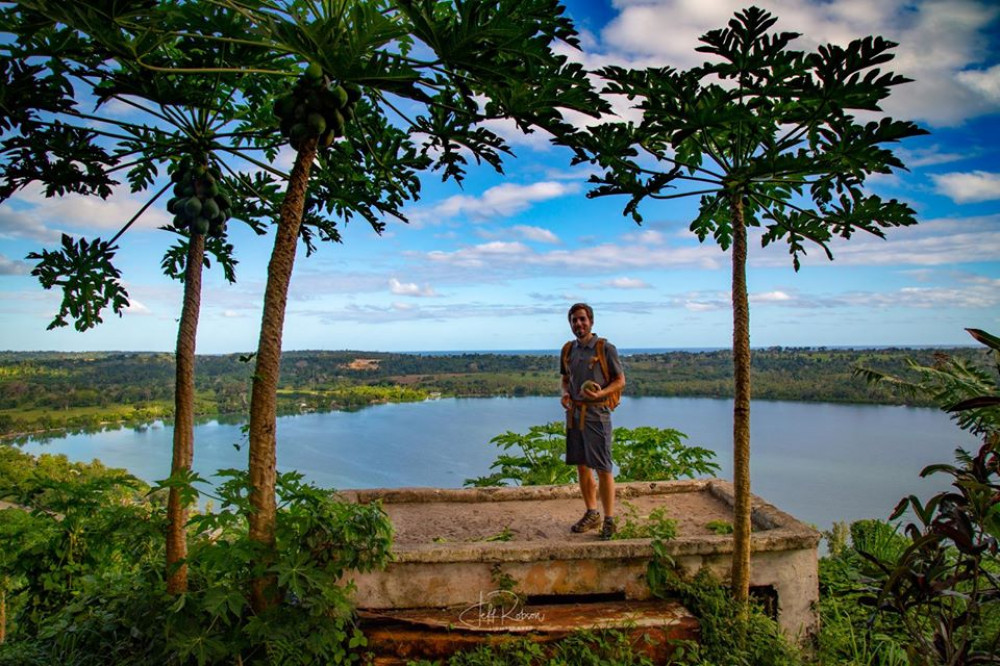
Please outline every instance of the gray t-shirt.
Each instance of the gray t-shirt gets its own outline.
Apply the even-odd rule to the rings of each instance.
[[[570,396],[575,401],[583,401],[584,397],[581,388],[587,380],[594,380],[603,387],[616,377],[624,374],[623,368],[616,347],[605,339],[604,352],[610,377],[604,377],[597,355],[596,349],[598,336],[593,335],[586,345],[582,345],[579,340],[572,341],[569,352],[569,368],[565,367],[562,358],[560,360],[561,374],[568,375]],[[597,418],[609,415],[611,411],[604,405],[589,405],[586,412],[586,419]]]

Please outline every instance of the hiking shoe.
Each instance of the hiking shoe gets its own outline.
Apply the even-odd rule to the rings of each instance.
[[[583,517],[571,527],[571,531],[575,533],[580,533],[595,529],[600,525],[600,513],[596,510],[587,510]]]
[[[609,517],[604,517],[604,519],[599,536],[601,540],[611,540],[616,532],[616,525],[614,517]]]

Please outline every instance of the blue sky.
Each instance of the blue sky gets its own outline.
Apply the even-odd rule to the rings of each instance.
[[[407,208],[411,224],[392,222],[380,237],[362,222],[346,226],[343,245],[327,244],[311,257],[300,251],[289,296],[284,349],[428,350],[555,349],[570,336],[564,310],[574,301],[589,301],[596,310],[595,331],[624,348],[730,346],[729,256],[712,243],[700,244],[688,230],[695,202],[683,200],[644,206],[642,227],[621,215],[624,198],[586,199],[588,169],[570,167],[567,153],[549,146],[545,135],[520,136],[511,126],[496,124],[517,152],[501,177],[486,168],[473,171],[462,189],[428,174],[421,200]],[[890,231],[886,240],[862,236],[832,244],[832,263],[817,247],[796,274],[784,248],[764,249],[752,238],[748,274],[752,346],[947,345],[971,343],[963,328],[974,327],[1000,333],[1000,144],[1000,7],[993,1],[783,0],[757,3],[779,16],[778,29],[802,33],[798,49],[877,33],[900,44],[890,68],[916,81],[897,88],[884,107],[895,118],[914,120],[932,134],[907,141],[898,151],[911,171],[871,180],[874,191],[909,202],[918,212],[918,226]],[[0,350],[173,350],[182,286],[161,276],[158,265],[168,237],[156,227],[169,221],[165,211],[152,211],[120,241],[119,264],[133,303],[122,319],[110,314],[95,331],[44,330],[60,300],[30,277],[26,253],[57,245],[60,233],[109,238],[143,203],[123,189],[110,202],[74,197],[47,201],[38,190],[28,189],[0,207]],[[695,66],[697,36],[723,25],[743,4],[719,0],[569,0],[565,4],[583,36],[584,51],[571,54],[591,69],[607,64]],[[233,228],[239,282],[229,286],[214,268],[206,274],[198,353],[244,352],[256,348],[267,259],[273,238]]]

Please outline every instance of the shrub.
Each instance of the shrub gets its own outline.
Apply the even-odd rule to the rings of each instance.
[[[358,662],[366,640],[355,624],[345,579],[351,572],[383,567],[389,556],[391,525],[379,504],[362,505],[339,500],[333,493],[302,482],[299,473],[279,474],[275,559],[264,564],[247,532],[248,479],[245,473],[231,470],[219,472],[226,480],[217,487],[218,511],[194,516],[190,521],[189,590],[184,595],[167,596],[163,573],[163,508],[149,503],[137,504],[147,521],[138,521],[134,512],[125,521],[120,503],[93,502],[78,512],[69,501],[62,517],[35,512],[32,519],[41,522],[21,531],[10,558],[6,540],[0,574],[14,574],[19,597],[11,633],[0,649],[0,664],[125,665],[243,663],[309,664]],[[253,615],[249,602],[249,582],[263,573],[275,577],[277,603],[263,614]],[[68,546],[76,547],[74,559],[67,559]],[[72,492],[90,493],[89,485]]]
[[[719,466],[711,460],[716,456],[712,450],[682,444],[687,435],[675,430],[649,427],[640,427],[635,429],[615,428],[613,456],[619,467],[616,477],[619,481],[652,481],[688,478],[718,472]],[[465,480],[465,486],[543,485],[572,483],[576,478],[576,467],[564,463],[565,447],[565,423],[555,422],[544,425],[530,427],[526,435],[509,431],[489,441],[504,450],[490,466],[495,472],[487,476]]]

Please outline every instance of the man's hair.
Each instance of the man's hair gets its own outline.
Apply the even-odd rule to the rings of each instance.
[[[592,307],[585,303],[576,303],[570,307],[567,317],[571,319],[573,313],[577,310],[582,309],[586,311],[591,322],[595,321],[594,320],[594,315]]]

